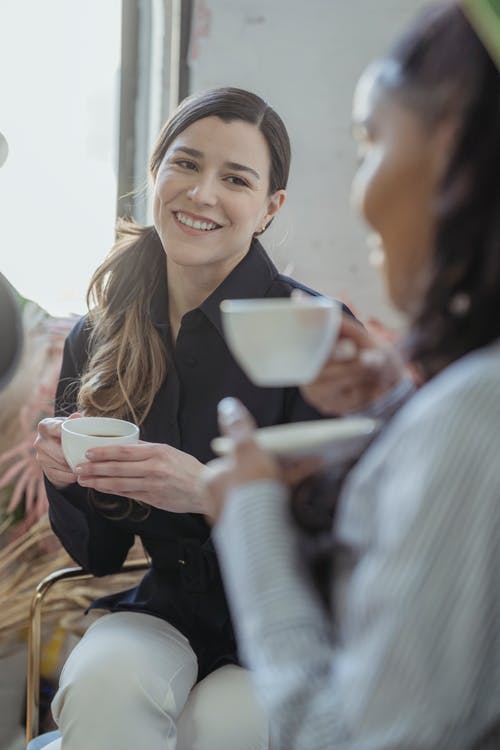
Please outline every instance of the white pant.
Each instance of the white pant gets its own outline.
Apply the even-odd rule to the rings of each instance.
[[[64,750],[200,750],[268,750],[268,727],[266,719],[258,703],[247,671],[234,665],[227,665],[217,670],[195,685],[197,674],[197,659],[187,639],[178,631],[162,619],[142,613],[117,612],[105,615],[93,623],[68,657],[61,674],[59,688],[52,704],[52,712],[64,738],[48,746],[53,750],[59,746]]]

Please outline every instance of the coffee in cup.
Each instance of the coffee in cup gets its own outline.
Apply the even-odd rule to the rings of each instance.
[[[105,417],[77,417],[63,422],[61,432],[61,443],[64,456],[69,466],[73,469],[79,464],[87,461],[85,454],[91,448],[107,446],[126,445],[137,443],[139,438],[139,428],[133,423],[120,419]]]

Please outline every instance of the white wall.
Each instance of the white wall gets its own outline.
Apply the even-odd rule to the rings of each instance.
[[[264,243],[281,269],[325,293],[349,298],[363,317],[375,315],[392,326],[398,321],[385,303],[382,287],[374,271],[368,266],[364,226],[354,217],[349,204],[349,186],[355,166],[355,152],[350,133],[350,113],[352,92],[357,79],[367,62],[384,52],[418,7],[424,4],[422,0],[210,0],[195,0],[190,52],[191,88],[192,92],[216,85],[236,85],[253,90],[268,100],[285,120],[292,140],[293,158],[288,201],[280,217],[264,237]]]
[[[119,83],[121,1],[86,0],[85,4],[60,0],[0,0],[0,128],[9,142],[9,157],[0,171],[0,269],[21,294],[36,301],[54,315],[85,312],[85,293],[92,273],[108,252],[114,237],[116,194],[115,166]]]

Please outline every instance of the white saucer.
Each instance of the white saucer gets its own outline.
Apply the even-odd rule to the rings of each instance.
[[[379,421],[362,417],[352,417],[293,423],[261,428],[256,430],[254,435],[259,446],[279,457],[296,457],[317,456],[331,460],[355,458],[379,428]],[[211,442],[212,451],[221,457],[230,451],[232,442],[229,437],[216,437]]]

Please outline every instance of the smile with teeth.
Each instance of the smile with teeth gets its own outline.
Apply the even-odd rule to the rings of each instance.
[[[175,217],[180,223],[197,230],[208,231],[212,231],[221,227],[219,225],[211,221],[194,219],[187,215],[181,212],[175,212]]]

